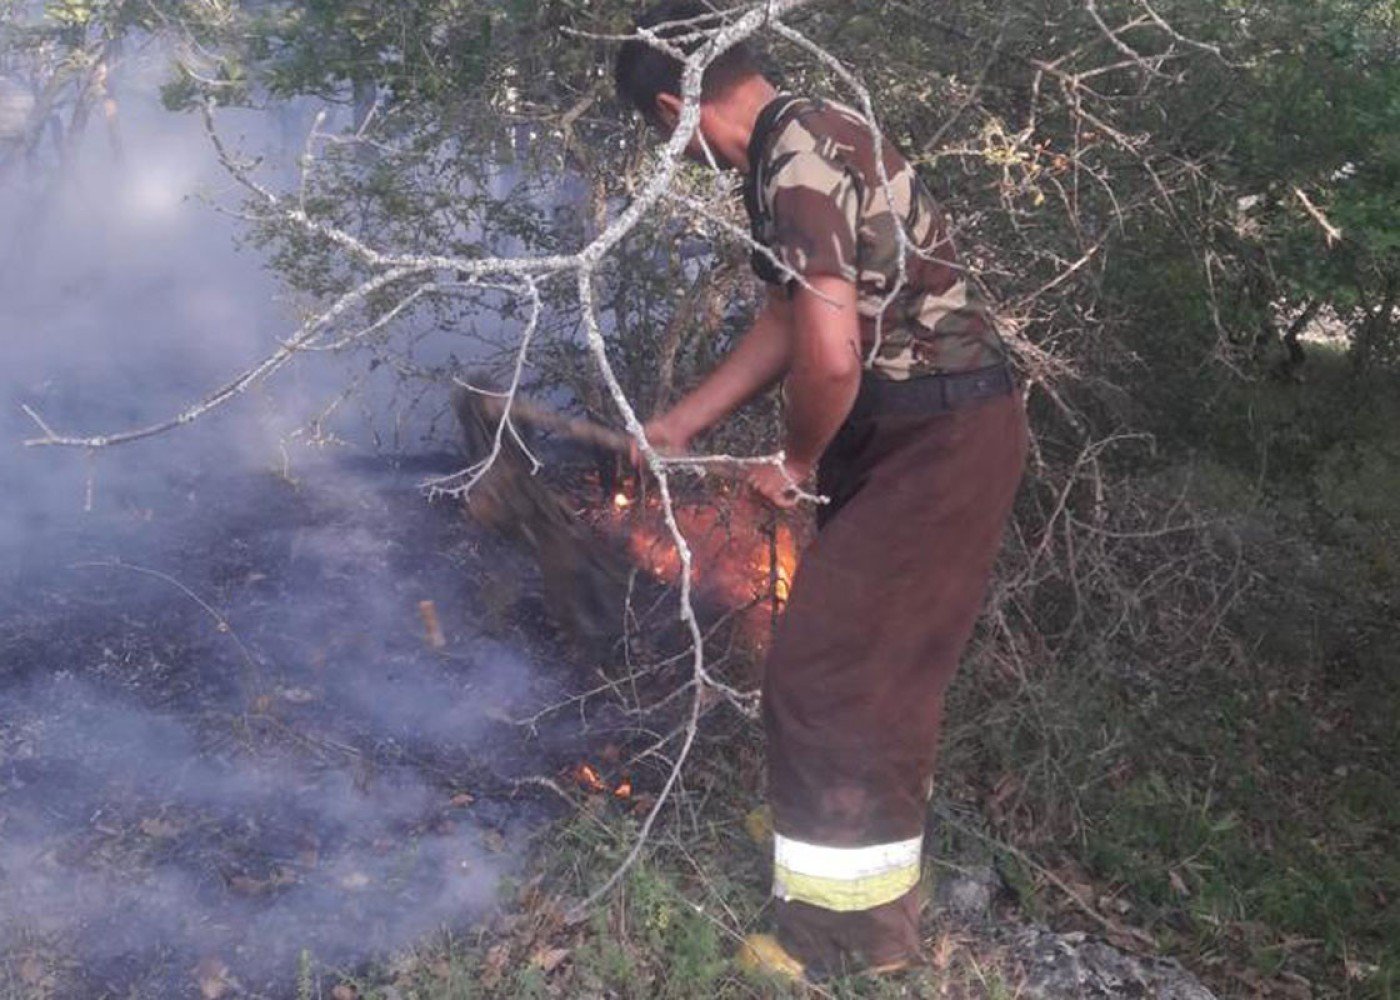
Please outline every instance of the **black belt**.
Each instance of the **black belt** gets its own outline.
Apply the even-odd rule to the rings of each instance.
[[[899,381],[868,374],[863,376],[857,397],[848,420],[854,422],[885,415],[934,415],[954,410],[974,402],[1010,394],[1016,390],[1015,378],[1009,365],[1004,363],[968,371],[925,376]]]

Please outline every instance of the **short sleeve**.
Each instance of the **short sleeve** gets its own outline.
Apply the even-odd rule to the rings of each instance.
[[[857,239],[860,192],[849,170],[838,162],[814,151],[803,151],[790,157],[777,168],[769,189],[772,193],[773,253],[791,270],[804,277],[827,275],[857,281]]]

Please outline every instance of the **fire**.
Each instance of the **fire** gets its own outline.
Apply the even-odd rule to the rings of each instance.
[[[597,792],[608,792],[608,786],[604,783],[596,770],[587,763],[580,763],[575,770],[575,780],[581,785],[590,791]]]
[[[575,781],[589,792],[601,794],[610,794],[619,799],[629,799],[633,793],[633,787],[630,779],[624,778],[615,788],[610,786],[593,766],[585,762],[581,762],[574,768],[573,775]]]
[[[773,597],[779,608],[787,603],[797,562],[797,548],[792,532],[787,525],[780,523],[776,528],[769,553],[763,556],[763,569],[771,574]]]
[[[769,639],[775,612],[782,610],[789,598],[797,563],[798,541],[792,526],[780,519],[774,522],[771,511],[746,494],[720,487],[718,496],[707,502],[676,505],[674,515],[692,551],[693,584],[723,605],[739,610],[749,640],[761,648]],[[674,583],[680,576],[681,560],[656,498],[637,499],[620,490],[613,494],[602,519],[611,529],[624,534],[633,560],[659,580]]]

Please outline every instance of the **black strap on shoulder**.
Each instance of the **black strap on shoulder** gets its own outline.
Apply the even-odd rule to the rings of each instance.
[[[775,127],[786,111],[801,99],[789,94],[781,94],[764,106],[757,119],[747,149],[749,170],[743,187],[745,203],[751,222],[757,220],[763,211],[761,195],[764,163]]]
[[[757,119],[747,149],[749,168],[743,187],[743,195],[754,241],[767,247],[771,240],[771,222],[762,196],[766,181],[765,172],[769,151],[780,126],[787,123],[790,111],[797,109],[798,117],[820,110],[823,102],[788,94],[781,94],[764,106]],[[768,255],[755,249],[751,257],[751,266],[760,279],[769,284],[782,284],[787,280]]]

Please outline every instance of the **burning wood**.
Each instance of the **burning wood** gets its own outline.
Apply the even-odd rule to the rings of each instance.
[[[581,516],[543,481],[512,434],[496,436],[502,399],[462,389],[453,394],[453,404],[464,430],[470,458],[479,464],[495,453],[494,463],[476,482],[466,499],[472,516],[531,548],[539,564],[549,611],[575,637],[591,645],[616,638],[621,630],[631,567],[642,567],[657,583],[674,584],[679,579],[681,562],[656,496],[639,498],[606,482],[608,500]],[[745,486],[731,480],[715,485],[703,503],[676,503],[675,516],[694,553],[694,582],[707,599],[726,611],[738,611],[747,641],[758,648],[767,643],[776,614],[786,604],[796,563],[797,545],[793,530],[752,497]],[[520,399],[511,405],[512,419],[611,450],[624,447],[626,439],[615,432],[551,414]]]
[[[532,463],[512,434],[504,434],[496,451],[499,400],[460,388],[451,399],[463,429],[469,457],[476,464],[495,456],[490,466],[471,488],[466,501],[472,517],[530,548],[539,566],[547,605],[556,621],[583,646],[610,645],[621,629],[630,571],[625,557],[596,534],[533,470]]]
[[[742,610],[746,634],[755,645],[763,645],[769,637],[773,612],[781,611],[788,599],[797,563],[798,545],[795,532],[786,521],[770,521],[770,514],[749,498],[726,490],[723,503],[675,504],[675,516],[694,553],[693,581],[699,589],[725,608]],[[680,579],[680,559],[657,502],[637,503],[620,493],[603,519],[609,529],[622,536],[633,560],[659,581],[670,584]]]

